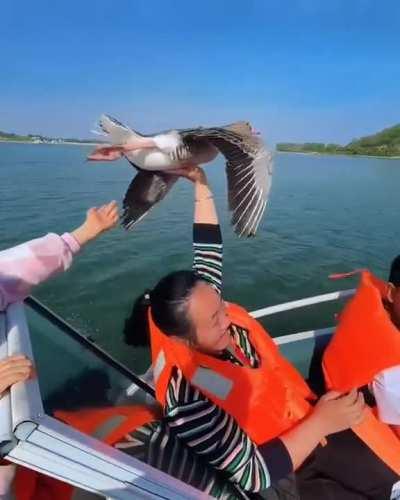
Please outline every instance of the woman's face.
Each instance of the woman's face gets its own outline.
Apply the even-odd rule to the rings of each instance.
[[[203,351],[212,353],[221,351],[229,345],[230,339],[229,329],[230,321],[226,311],[226,305],[222,298],[211,285],[204,283],[198,283],[194,289],[189,299],[188,308],[188,313],[195,330],[195,341],[198,348]]]

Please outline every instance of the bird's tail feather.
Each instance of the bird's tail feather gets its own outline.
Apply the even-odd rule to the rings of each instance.
[[[102,132],[108,139],[111,144],[123,144],[127,143],[130,139],[142,137],[140,134],[126,126],[114,118],[108,115],[104,114],[100,118],[98,125]]]

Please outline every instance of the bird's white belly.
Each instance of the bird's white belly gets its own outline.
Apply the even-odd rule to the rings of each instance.
[[[172,160],[170,156],[163,152],[157,149],[147,149],[143,150],[133,151],[126,154],[127,158],[140,168],[147,170],[166,170],[176,168],[180,165],[180,161],[176,161]]]

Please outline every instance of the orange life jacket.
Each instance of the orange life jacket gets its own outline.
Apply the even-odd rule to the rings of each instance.
[[[14,491],[16,500],[71,500],[74,491],[74,487],[68,484],[46,475],[18,465],[14,482]]]
[[[56,417],[80,431],[97,438],[108,444],[113,445],[126,434],[145,424],[161,418],[161,412],[148,406],[138,405],[134,406],[128,406],[86,409],[72,412],[60,411],[55,412]],[[18,467],[15,480],[15,494],[16,500],[70,500],[74,492],[74,487],[56,479],[23,467]]]
[[[258,368],[237,365],[200,352],[164,334],[155,324],[149,310],[149,321],[154,378],[157,400],[164,406],[171,373],[174,367],[179,368],[187,380],[213,402],[235,418],[242,429],[259,445],[280,435],[306,416],[312,407],[308,401],[314,397],[306,382],[293,366],[281,355],[277,347],[262,326],[238,305],[228,304],[227,313],[232,323],[247,330],[249,334],[249,339],[258,354],[260,362]]]
[[[339,322],[334,334],[324,354],[323,364],[326,380],[329,386],[341,391],[347,391],[355,387],[361,387],[371,382],[379,372],[392,366],[400,364],[400,335],[398,330],[391,320],[382,302],[386,297],[387,291],[387,283],[367,271],[362,271],[360,283],[356,293],[348,302],[339,317]]]
[[[141,405],[135,405],[131,406],[124,406],[105,408],[89,409],[85,409],[73,412],[63,411],[55,411],[56,418],[65,422],[81,432],[88,434],[108,444],[113,445],[124,436],[145,424],[162,418],[161,411],[152,407]]]
[[[339,323],[331,340],[325,351],[323,358],[323,367],[327,388],[344,392],[369,384],[379,372],[390,367],[400,364],[400,335],[398,330],[391,321],[382,301],[386,298],[387,290],[387,283],[367,271],[362,271],[360,283],[355,295],[348,302],[339,316]],[[367,415],[363,422],[352,429],[390,468],[400,475],[400,442],[389,426],[378,420],[375,415],[375,410],[368,410]]]

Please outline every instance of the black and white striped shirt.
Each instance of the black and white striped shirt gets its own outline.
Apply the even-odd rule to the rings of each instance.
[[[176,435],[194,451],[228,479],[245,491],[256,492],[266,489],[272,483],[292,472],[292,464],[288,453],[282,442],[278,438],[258,448],[241,429],[233,418],[206,397],[186,380],[180,370],[175,368],[169,386],[164,410],[167,422]],[[222,288],[222,267],[223,249],[221,233],[218,225],[194,224],[193,233],[194,258],[193,267],[196,272],[209,282],[220,292]],[[256,368],[259,362],[257,353],[251,344],[246,330],[236,325],[231,325],[230,332],[234,342],[249,362],[250,367]],[[227,350],[220,355],[229,362],[241,363]]]

